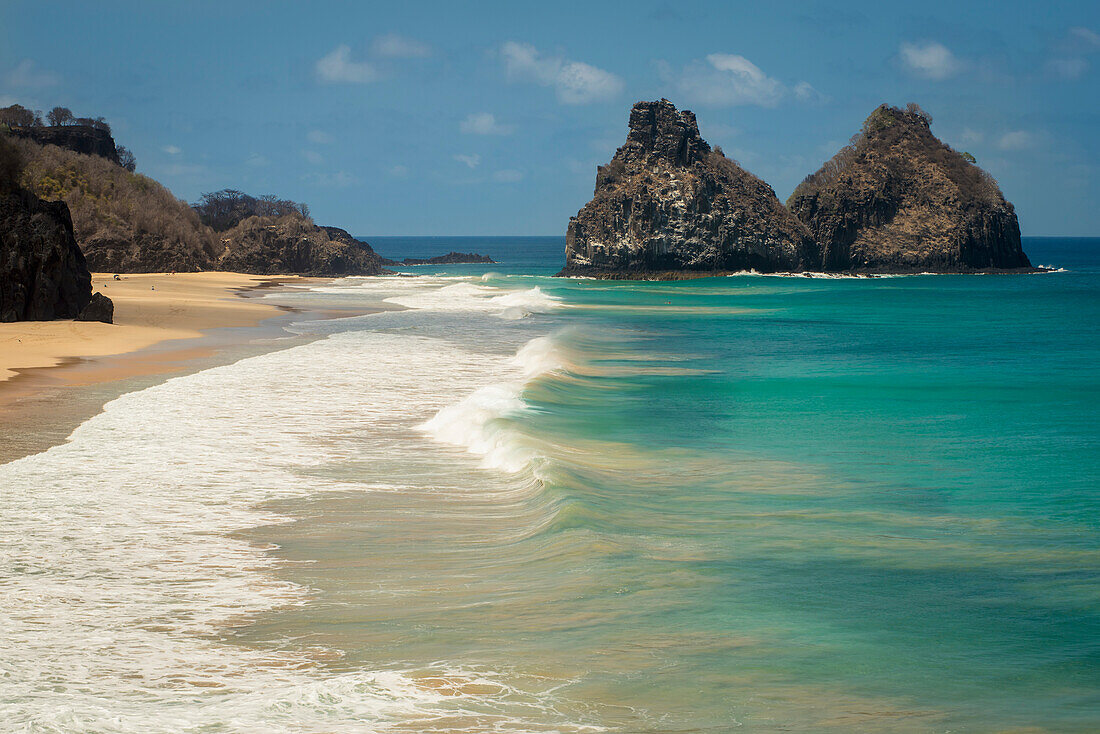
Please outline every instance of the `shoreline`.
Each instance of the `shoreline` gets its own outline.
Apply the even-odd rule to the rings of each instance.
[[[283,328],[291,322],[356,316],[371,313],[372,309],[332,307],[304,309],[281,302],[271,294],[333,281],[332,277],[266,276],[218,272],[164,274],[129,274],[116,281],[108,274],[93,274],[93,290],[111,296],[115,303],[115,324],[69,321],[0,323],[0,465],[62,444],[76,427],[101,411],[105,404],[120,395],[164,382],[172,377],[195,372],[308,341],[316,337],[291,333]]]

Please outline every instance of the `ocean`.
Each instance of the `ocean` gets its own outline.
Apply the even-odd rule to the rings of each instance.
[[[1100,239],[1024,238],[1031,261],[1059,269],[1041,275],[845,278],[744,275],[667,283],[551,278],[563,263],[563,238],[368,238],[378,252],[395,259],[461,250],[490,254],[499,264],[398,268],[413,277],[347,278],[278,296],[302,304],[379,306],[377,314],[292,325],[311,340],[124,394],[74,431],[66,443],[0,468],[0,730],[75,732],[1096,732],[1100,726]]]

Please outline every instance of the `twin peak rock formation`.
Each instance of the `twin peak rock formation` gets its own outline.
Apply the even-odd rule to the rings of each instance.
[[[560,275],[653,279],[686,277],[738,271],[875,273],[1021,271],[1033,269],[1022,249],[1016,214],[991,177],[962,154],[942,143],[930,132],[928,117],[913,105],[907,111],[884,105],[875,110],[851,143],[798,186],[785,207],[768,184],[749,173],[701,138],[694,114],[663,100],[637,103],[631,112],[628,138],[609,164],[598,168],[594,197],[568,224],[565,266]]]

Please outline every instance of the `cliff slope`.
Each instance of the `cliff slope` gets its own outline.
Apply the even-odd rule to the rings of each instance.
[[[217,262],[217,269],[221,270],[259,274],[296,274],[318,276],[373,275],[382,273],[382,260],[368,244],[358,241],[344,230],[334,227],[318,227],[310,218],[298,213],[279,216],[251,216],[221,234],[224,250]]]
[[[777,199],[772,188],[711,147],[700,136],[694,113],[678,110],[667,100],[635,103],[631,113],[627,140],[608,165],[598,168],[594,197],[568,224],[565,267],[560,274],[636,278],[669,277],[751,269],[768,272],[797,270],[818,265],[817,249],[806,227],[790,214]]]
[[[913,104],[906,111],[883,104],[872,113],[851,143],[797,187],[788,201],[788,208],[808,226],[822,251],[824,269],[832,271],[878,272],[962,272],[1003,269],[1029,269],[1031,265],[1021,246],[1019,224],[1012,204],[1006,201],[994,180],[970,159],[939,141],[930,131],[930,117]]]
[[[163,186],[151,178],[131,172],[107,158],[75,152],[53,145],[41,145],[28,139],[12,139],[26,163],[20,183],[42,199],[65,202],[71,214],[76,239],[86,258],[89,269],[99,272],[146,272],[197,271],[209,268],[215,249],[215,239],[212,231],[200,223],[197,215],[186,202],[178,200]]]

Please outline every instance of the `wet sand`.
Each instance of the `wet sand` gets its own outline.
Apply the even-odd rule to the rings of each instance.
[[[208,272],[196,273],[123,275],[121,281],[108,274],[93,274],[93,289],[111,297],[115,305],[115,324],[67,321],[0,323],[0,464],[38,452],[64,441],[75,427],[97,413],[105,403],[121,394],[154,385],[174,375],[192,372],[309,340],[283,329],[289,322],[360,315],[368,311],[335,308],[306,312],[279,302],[278,290],[315,285],[328,279],[261,276],[234,273]]]

